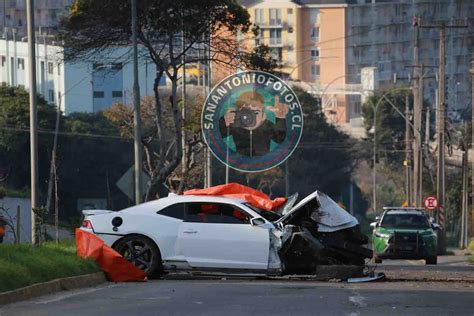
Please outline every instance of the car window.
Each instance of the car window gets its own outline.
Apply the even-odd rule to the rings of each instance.
[[[270,211],[263,210],[258,208],[254,206],[249,203],[245,203],[246,206],[250,208],[261,216],[267,220],[272,222],[276,221],[281,218],[281,215],[278,214],[274,212]]]
[[[388,213],[383,216],[383,218],[381,223],[381,227],[394,228],[404,228],[423,229],[430,228],[430,225],[426,216],[419,214],[392,214]]]
[[[185,216],[184,211],[184,203],[178,203],[169,206],[157,212],[158,214],[167,216],[182,220],[184,220]]]
[[[188,203],[186,209],[186,221],[189,222],[214,223],[239,224],[246,224],[250,223],[250,216],[245,212],[233,205],[228,204],[212,203],[207,203]]]

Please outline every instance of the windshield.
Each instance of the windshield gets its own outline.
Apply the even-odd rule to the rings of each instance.
[[[271,222],[277,221],[281,216],[275,212],[263,210],[258,208],[254,206],[249,203],[244,203],[246,206],[250,208],[261,216],[267,220]]]
[[[431,227],[426,216],[419,214],[392,214],[388,213],[390,214],[385,214],[383,218],[381,223],[381,227],[392,228],[405,228],[422,229],[426,229]]]

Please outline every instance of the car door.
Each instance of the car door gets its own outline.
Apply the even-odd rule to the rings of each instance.
[[[188,262],[192,267],[266,270],[268,266],[270,239],[270,233],[269,228],[250,225],[250,215],[236,206],[230,204],[201,202],[199,203],[186,203],[186,211],[185,220],[180,227],[178,237],[178,247]]]

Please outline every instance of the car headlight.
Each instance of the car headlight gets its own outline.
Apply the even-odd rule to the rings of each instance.
[[[392,235],[388,234],[384,234],[379,232],[375,232],[374,234],[376,237],[383,238],[388,238]]]

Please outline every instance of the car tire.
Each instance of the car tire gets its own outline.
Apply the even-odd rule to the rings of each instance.
[[[141,235],[130,235],[121,239],[114,248],[119,253],[126,259],[145,272],[150,279],[157,278],[163,276],[163,271],[161,254],[156,244],[150,239]]]
[[[427,257],[425,260],[426,264],[429,265],[436,265],[437,263],[437,256],[429,256],[431,257]]]
[[[374,263],[380,264],[381,262],[382,264],[382,259],[380,257],[376,256],[373,257]]]

